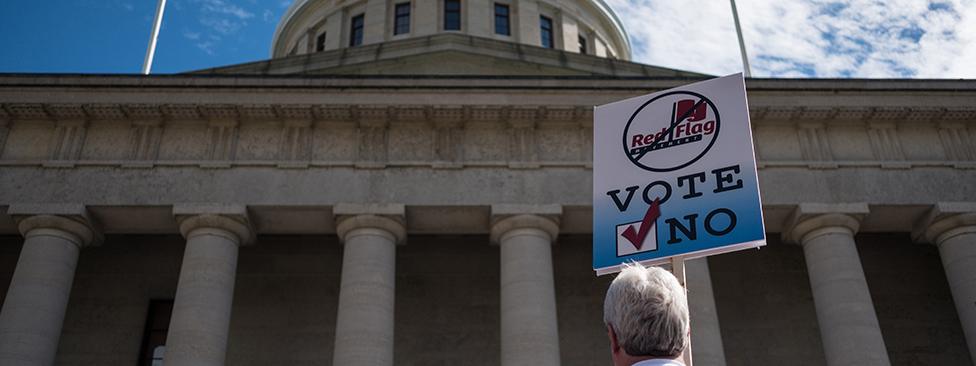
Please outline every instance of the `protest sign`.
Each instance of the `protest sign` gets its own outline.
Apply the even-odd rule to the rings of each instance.
[[[672,258],[693,258],[765,245],[765,237],[753,143],[744,84],[741,74],[734,74],[596,107],[594,115],[593,206],[593,267],[598,275],[617,272],[621,263],[635,261],[647,265],[667,262]]]

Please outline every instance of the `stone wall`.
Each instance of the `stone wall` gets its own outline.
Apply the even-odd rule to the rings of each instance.
[[[500,333],[499,247],[490,245],[487,236],[410,236],[406,245],[397,248],[397,265],[395,343],[395,364],[410,366],[443,365],[499,365]]]
[[[614,276],[609,275],[596,277],[592,269],[592,240],[590,235],[565,235],[560,237],[553,249],[556,294],[557,298],[557,312],[559,323],[561,361],[563,365],[610,365],[609,342],[603,320],[603,302],[606,291]]]
[[[300,365],[317,365],[330,364],[332,360],[342,258],[338,239],[334,236],[261,236],[255,245],[242,247],[240,251],[226,361],[226,365],[266,365],[277,364]]]

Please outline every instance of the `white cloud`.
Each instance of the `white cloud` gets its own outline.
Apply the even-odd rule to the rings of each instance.
[[[631,38],[635,61],[668,67],[716,74],[731,73],[741,69],[729,6],[726,2],[710,0],[669,1],[657,0],[609,0],[608,2],[623,22]]]
[[[214,55],[215,54],[214,47],[216,46],[216,42],[215,41],[207,40],[209,41],[205,41],[197,43],[196,42],[196,46],[204,52],[210,55]]]
[[[737,4],[753,75],[769,77],[910,77],[945,78],[976,77],[976,9],[975,0],[949,0],[930,3],[916,0],[851,0],[839,1],[817,0],[783,0],[779,1],[739,0]],[[676,1],[652,0],[607,0],[625,24],[634,44],[634,61],[719,75],[737,72],[742,69],[729,1],[700,0]]]
[[[224,18],[205,17],[200,19],[201,24],[220,34],[230,35],[235,33],[246,24],[239,22]]]
[[[231,36],[236,34],[244,27],[248,25],[248,20],[255,17],[254,13],[227,0],[190,0],[190,3],[199,8],[198,22],[204,27],[205,39],[201,33],[185,31],[184,37],[193,41],[198,48],[210,55],[214,55],[224,36]]]
[[[209,13],[230,15],[241,20],[252,18],[254,14],[238,6],[226,2],[222,0],[197,0],[202,3],[202,10]]]
[[[192,32],[188,30],[183,30],[183,35],[186,39],[191,40],[196,40],[200,39],[201,34],[198,32]]]

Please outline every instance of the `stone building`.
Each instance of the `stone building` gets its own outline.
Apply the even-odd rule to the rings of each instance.
[[[156,365],[165,358],[165,365],[604,365],[609,363],[601,300],[610,277],[595,277],[590,267],[592,106],[700,80],[709,76],[629,62],[631,51],[624,28],[602,0],[379,0],[337,1],[299,0],[287,11],[276,32],[270,60],[176,75],[0,75],[0,285],[0,365]],[[747,80],[769,246],[689,262],[695,365],[972,365],[976,344],[976,82],[965,80],[833,80],[753,79]]]

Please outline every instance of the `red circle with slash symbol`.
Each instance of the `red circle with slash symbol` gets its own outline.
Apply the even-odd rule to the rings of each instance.
[[[673,91],[654,97],[637,108],[628,121],[623,133],[622,141],[625,154],[632,163],[643,169],[656,172],[666,172],[683,168],[697,161],[705,155],[714,144],[719,133],[720,117],[717,109],[712,101],[700,94],[688,91]]]

